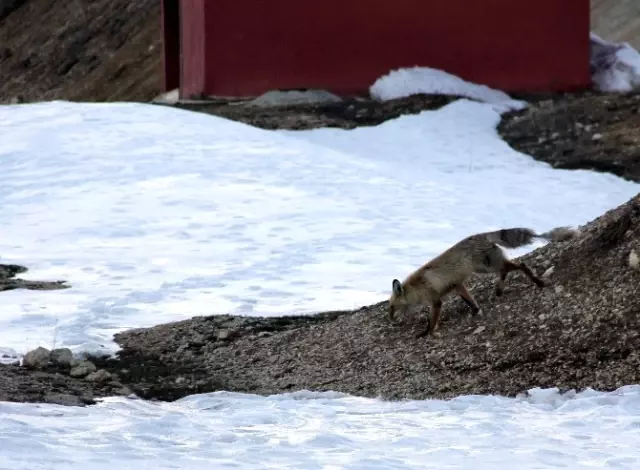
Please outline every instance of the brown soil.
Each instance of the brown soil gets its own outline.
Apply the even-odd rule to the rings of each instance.
[[[253,106],[247,102],[191,103],[176,104],[175,107],[215,115],[265,129],[282,129],[299,130],[323,127],[332,127],[346,129],[353,129],[357,127],[377,125],[387,120],[396,118],[402,115],[419,113],[424,110],[435,110],[460,98],[455,96],[432,95],[420,94],[401,99],[379,102],[374,100],[361,98],[355,99],[346,99],[341,102],[309,105],[279,106],[264,108]]]
[[[20,96],[27,102],[56,99],[91,101],[107,101],[124,100],[149,101],[161,91],[161,69],[160,0],[72,0],[61,2],[46,0],[13,0],[7,5],[4,17],[0,14],[0,102]]]
[[[640,51],[640,2],[629,0],[591,0],[591,30],[604,39],[615,42],[627,42]]]

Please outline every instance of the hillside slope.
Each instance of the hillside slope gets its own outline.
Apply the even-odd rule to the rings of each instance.
[[[628,42],[635,48],[640,50],[640,3],[636,0],[591,0],[591,30],[604,39],[616,42]]]
[[[90,101],[149,100],[158,94],[161,85],[160,24],[160,2],[156,0],[76,0],[64,2],[52,2],[48,0],[29,0],[15,3],[17,7],[0,21],[0,102],[20,96],[26,101],[61,99]]]

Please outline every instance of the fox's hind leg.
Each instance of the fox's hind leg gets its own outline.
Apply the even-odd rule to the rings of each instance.
[[[472,295],[471,295],[463,284],[456,285],[456,290],[459,295],[470,308],[474,316],[479,313],[481,309],[477,303]]]
[[[503,263],[502,267],[500,271],[500,276],[495,292],[496,296],[501,296],[503,292],[506,278],[509,273],[517,270],[521,271],[534,283],[540,288],[544,288],[545,283],[540,279],[523,263],[518,263],[505,259]]]

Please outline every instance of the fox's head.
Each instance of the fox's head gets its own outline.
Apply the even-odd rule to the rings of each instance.
[[[406,291],[401,282],[397,279],[393,279],[392,284],[392,293],[389,299],[389,317],[392,321],[394,319],[395,313],[398,309],[406,309],[409,303],[406,295]]]

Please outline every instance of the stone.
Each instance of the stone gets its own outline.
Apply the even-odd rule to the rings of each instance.
[[[96,366],[92,362],[84,360],[80,362],[71,369],[70,374],[71,377],[79,378],[84,377],[97,370]]]
[[[50,358],[50,352],[47,348],[39,347],[34,350],[27,352],[23,359],[23,366],[27,368],[34,369],[45,368],[49,364]]]
[[[250,102],[250,105],[261,107],[284,106],[317,104],[324,103],[336,103],[343,100],[336,95],[324,90],[319,90],[309,89],[311,90],[299,91],[295,90],[285,91],[275,90],[269,91],[261,95]]]
[[[101,383],[109,381],[112,379],[112,375],[107,371],[103,369],[100,369],[96,371],[88,374],[85,378],[85,379],[89,381]]]
[[[635,270],[640,270],[640,258],[634,249],[629,252],[628,259],[628,263],[631,268]]]
[[[216,332],[216,338],[219,340],[225,340],[230,338],[231,333],[229,329],[221,329]]]
[[[72,351],[68,348],[60,348],[51,350],[50,358],[51,362],[57,365],[64,367],[70,367],[73,360],[73,356]]]
[[[66,406],[78,406],[82,407],[88,404],[92,404],[88,400],[81,397],[69,394],[59,393],[49,393],[44,396],[44,402],[52,404],[56,404]]]
[[[128,387],[127,386],[123,386],[117,390],[116,393],[119,395],[129,397],[132,395],[134,395],[133,391]]]

